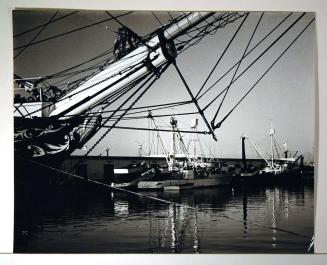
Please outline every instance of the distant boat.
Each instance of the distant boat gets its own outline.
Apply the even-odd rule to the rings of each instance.
[[[145,163],[145,162],[135,164],[131,164],[124,168],[118,168],[114,169],[114,176],[112,181],[110,185],[113,187],[123,188],[130,187],[136,187],[138,182],[144,180],[149,179],[149,174],[146,174],[149,169]]]
[[[180,174],[178,178],[171,178],[153,179],[146,181],[141,181],[136,185],[140,189],[162,189],[166,190],[170,187],[180,187],[177,189],[184,189],[188,184],[190,188],[201,188],[218,186],[223,185],[229,185],[231,182],[231,175],[223,174],[210,174],[205,177],[196,177],[194,170],[190,169],[191,170],[181,170],[182,174]],[[176,189],[178,188],[173,188]]]
[[[228,172],[221,169],[217,164],[211,163],[205,163],[202,161],[198,161],[197,157],[194,153],[193,159],[191,159],[188,151],[184,144],[183,139],[179,131],[177,124],[177,120],[173,117],[171,117],[172,135],[172,147],[171,154],[167,160],[168,167],[164,170],[163,168],[158,168],[152,173],[154,173],[153,177],[149,180],[140,181],[136,186],[140,189],[153,189],[176,190],[195,188],[200,188],[230,184],[233,176]],[[183,164],[176,161],[177,145],[182,147],[180,151],[185,153],[180,156],[185,158]]]
[[[240,174],[240,182],[263,183],[284,183],[297,181],[301,181],[302,175],[301,170],[303,167],[303,156],[301,155],[297,157],[289,157],[286,143],[284,143],[284,157],[279,157],[279,153],[277,147],[276,141],[274,137],[275,133],[275,129],[270,129],[269,133],[270,141],[270,150],[271,148],[270,158],[266,158],[264,155],[252,141],[245,135],[242,136],[242,171]],[[261,157],[265,161],[266,165],[261,169],[253,166],[249,167],[246,162],[245,151],[245,140],[247,140],[253,148]],[[297,163],[300,159],[300,164]],[[277,158],[275,153],[278,154]]]

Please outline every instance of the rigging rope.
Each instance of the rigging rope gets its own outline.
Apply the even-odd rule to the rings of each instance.
[[[53,78],[57,76],[59,76],[63,73],[67,73],[65,72],[72,70],[81,66],[97,59],[107,55],[113,51],[113,48],[109,48],[111,49],[106,50],[98,55],[87,60],[83,62],[68,68],[64,70],[63,70],[51,75],[45,76],[44,79],[49,79]]]
[[[238,64],[234,72],[231,80],[225,91],[225,93],[214,116],[211,122],[212,127],[215,129],[215,123],[214,125],[217,116],[226,97],[237,73],[240,66],[251,43],[259,25],[261,21],[264,14],[264,12],[263,11],[251,35],[246,47]]]
[[[152,14],[157,21],[160,25],[162,28],[163,26],[163,25],[159,19],[153,11]]]
[[[81,30],[92,27],[99,24],[112,20],[113,20],[113,18],[109,18],[109,19],[102,20],[95,23],[90,24],[76,29],[72,30],[59,34],[42,39],[38,41],[33,42],[28,45],[22,45],[18,47],[15,47],[14,50],[16,50],[22,48],[26,46],[30,46],[38,44],[42,42],[44,42],[50,40],[67,35],[68,34],[74,33]],[[129,12],[116,16],[116,18],[125,16],[130,14],[134,12]]]
[[[238,33],[244,23],[248,17],[249,13],[247,13],[247,14],[244,18],[235,32],[229,42],[220,56],[218,60],[214,66],[205,80],[203,84],[195,96],[195,98],[197,98],[213,73],[220,62],[222,58],[228,49]]]
[[[277,37],[262,53],[258,56],[233,80],[232,84],[234,83],[249,69],[266,53],[292,28],[306,13],[302,13],[302,15],[297,18],[287,29],[282,32],[282,34]],[[203,109],[204,110],[210,106],[227,88],[227,87],[220,92],[218,96],[217,96],[206,105]],[[238,62],[231,68],[231,69],[235,67],[238,63]],[[211,85],[214,86],[218,81]],[[218,79],[221,80],[221,79],[222,78]]]
[[[148,117],[149,116],[134,116],[130,117],[126,117],[121,120],[129,120],[140,119],[144,119]],[[198,114],[198,112],[184,112],[182,113],[174,113],[174,116],[176,116],[191,115]],[[158,114],[156,115],[151,115],[155,118],[156,117],[169,117],[173,115],[169,114]],[[113,118],[115,118],[114,116]]]
[[[82,104],[86,102],[92,98],[100,94],[109,88],[115,85],[121,81],[125,78],[131,75],[143,67],[143,63],[141,62],[131,66],[127,69],[124,70],[127,70],[125,71],[134,69],[135,70],[131,71],[124,76],[110,84],[110,85],[93,94],[92,96],[88,96],[78,103],[74,105],[62,113],[61,112],[61,116],[62,116],[68,113],[73,109]],[[118,73],[114,74],[111,76],[105,78],[98,82],[94,83],[91,85],[81,90],[76,92],[68,96],[70,97],[74,96],[97,85],[106,81],[113,77],[120,75],[121,75],[122,71]],[[31,114],[35,113],[50,106],[56,104],[54,103],[49,104],[51,105],[47,105],[40,108],[30,113]],[[55,103],[57,103],[66,99],[67,99],[67,96],[64,96]]]
[[[183,83],[191,98],[193,102],[198,110],[198,111],[208,128],[210,133],[215,141],[217,141],[215,134],[205,116],[198,103],[190,89],[184,77],[181,72],[176,63],[176,61],[173,61],[173,64],[177,72]]]
[[[121,25],[123,29],[127,29],[128,31],[129,32],[133,34],[131,35],[137,39],[137,43],[136,43],[134,48],[136,48],[139,44],[140,43],[147,47],[149,50],[154,51],[155,51],[155,49],[147,44],[145,40],[128,27],[122,23],[117,19],[118,18],[113,16],[107,11],[105,11],[106,13],[107,14],[112,18],[120,25]]]
[[[220,127],[221,125],[226,119],[236,108],[245,98],[255,87],[262,79],[275,65],[279,60],[287,51],[296,41],[311,24],[315,19],[312,19],[306,26],[296,37],[287,47],[280,55],[271,65],[262,75],[247,92],[237,103],[225,116],[216,126]]]
[[[44,23],[44,24],[39,25],[29,29],[29,30],[24,31],[16,34],[13,36],[15,38],[30,32],[40,28],[46,25],[48,23]],[[80,11],[74,11],[72,12],[67,14],[52,20],[51,23],[53,23],[57,21],[61,20],[78,12]]]
[[[256,43],[253,47],[245,56],[246,57],[254,50],[264,41],[278,28],[294,13],[291,12],[269,32],[266,36]],[[212,85],[205,91],[200,95],[197,98],[198,100],[204,96],[210,90],[220,81],[221,81],[223,77],[224,77],[235,67],[236,67],[239,62],[238,60],[223,76],[222,76]]]
[[[81,84],[81,83],[86,81],[86,78],[80,78],[70,83],[70,86],[67,86],[66,90],[65,88],[65,91],[74,89],[74,87],[77,88],[75,87]],[[85,71],[83,70],[80,70],[73,73],[67,73],[68,69],[67,69],[51,76],[47,76],[46,78],[55,78],[60,76],[60,73],[63,77],[64,76],[71,74],[79,74]],[[73,77],[68,77],[60,81],[61,83],[56,82],[55,84],[60,85],[65,85],[66,84],[61,84],[63,81],[69,79]],[[81,64],[78,65],[74,67],[72,67],[69,69],[75,68],[81,65]],[[89,68],[85,70],[86,71],[90,71],[91,70],[90,66]],[[95,72],[91,74],[91,76],[95,74],[98,71],[95,71]],[[182,14],[180,17],[186,16],[186,14]],[[101,69],[101,65],[99,68]],[[71,85],[72,83],[73,85],[72,87]],[[96,57],[94,58],[99,58],[97,57]],[[48,105],[47,107],[49,107]],[[37,111],[39,111],[38,109]]]
[[[20,50],[14,57],[15,60],[20,54],[21,54],[29,47],[33,44],[33,42],[43,31],[47,26],[51,23],[58,13],[58,11],[56,11],[55,14],[52,15],[47,23],[42,26],[41,28],[33,38],[24,46],[23,46],[19,48],[24,48]]]
[[[211,35],[215,33],[219,28],[222,28],[231,23],[244,16],[245,14],[232,13],[228,13],[226,14],[227,18],[223,19],[223,16],[219,17],[220,18],[215,18],[215,20],[208,25],[204,25],[197,35],[193,38],[190,39],[186,41],[187,46],[182,42],[179,46],[177,42],[177,50],[180,50],[179,54],[186,51],[188,49],[193,46],[198,44],[206,35]],[[220,23],[212,29],[208,31],[208,28],[218,21],[219,22],[222,18],[225,24]]]
[[[114,126],[115,129],[135,130],[148,131],[154,131],[171,132],[177,132],[169,129],[156,129],[146,128],[138,127],[120,126]],[[183,130],[179,130],[180,133],[194,133],[194,131]],[[110,129],[114,127],[111,125],[101,125],[101,128],[108,128]],[[197,134],[203,134],[205,135],[209,133],[206,131],[198,131]],[[88,126],[91,128],[92,128],[92,126]]]
[[[142,106],[131,108],[131,110],[142,109],[146,109],[154,107],[158,107],[165,106],[168,108],[170,108],[172,106],[178,105],[176,106],[184,105],[192,103],[192,101],[178,101],[176,102],[164,103],[160,104],[150,105]],[[104,111],[104,113],[107,112],[113,112],[113,110],[107,110],[109,111]],[[146,111],[141,111],[144,112],[148,112],[148,110],[144,110]],[[125,109],[120,109],[123,110]]]
[[[155,77],[150,83],[138,96],[126,110],[121,114],[121,118],[128,112],[130,108],[134,106],[137,102],[148,90],[154,83],[157,79],[157,77],[155,73],[154,73],[142,84],[141,84],[140,88],[136,90],[136,92],[131,95],[133,96],[142,89],[144,85],[145,85],[154,77]],[[121,119],[117,119],[114,123],[114,124],[110,126],[111,127],[107,129],[91,148],[91,149],[87,151],[86,155],[88,155],[103,139],[111,130],[120,120]],[[161,70],[161,75],[169,66],[169,64],[166,64]],[[120,106],[120,108],[125,104],[126,104],[131,97],[128,98],[128,99],[123,102]],[[105,121],[102,126],[103,127],[106,121]],[[116,113],[114,111],[112,115]]]
[[[108,117],[96,130],[96,132],[98,132],[100,128],[108,128],[101,136],[92,146],[85,154],[84,156],[88,156],[89,154],[105,137],[116,125],[120,120],[127,112],[129,109],[127,108],[125,112],[121,114],[120,119],[119,118],[115,121],[113,125],[107,127],[105,124],[109,121]],[[136,93],[140,91],[141,88],[145,85],[155,76],[157,75],[153,74],[147,79],[141,85],[132,95],[128,97],[129,98],[123,102],[117,110],[118,110],[132,98]],[[144,93],[149,89],[156,79],[154,79],[150,85],[134,100],[130,106],[131,107],[135,104]],[[71,172],[82,162],[81,158],[75,165],[73,165],[70,171]],[[91,127],[91,128],[95,127],[90,124],[85,126],[87,127]],[[135,86],[141,82],[140,80],[135,82]],[[134,84],[130,86],[134,87]],[[112,115],[116,113],[115,111]]]

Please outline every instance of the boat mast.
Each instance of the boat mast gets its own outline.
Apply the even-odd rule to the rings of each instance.
[[[283,149],[284,154],[284,158],[287,159],[288,157],[288,149],[286,141],[285,141],[283,145],[284,151]]]
[[[271,163],[268,160],[263,154],[256,146],[248,137],[249,136],[243,135],[242,138],[246,139],[257,153],[262,157],[269,167],[273,168]]]
[[[57,116],[61,118],[67,118],[84,113],[97,104],[119,89],[125,87],[142,78],[155,69],[159,68],[164,64],[172,60],[178,55],[173,41],[176,38],[214,14],[214,12],[192,12],[166,29],[157,34],[144,45],[137,48],[133,51],[123,57],[118,61],[112,64],[82,84],[73,91],[64,96],[64,98],[55,104],[54,109],[49,116]]]
[[[247,171],[247,162],[246,157],[245,146],[245,142],[246,138],[244,135],[241,137],[242,141],[242,171],[245,172]]]
[[[177,120],[172,116],[170,120],[170,123],[172,127],[172,132],[171,149],[171,153],[170,158],[169,168],[171,171],[175,163],[175,159],[177,151],[176,144],[176,134],[177,124]]]
[[[197,141],[196,136],[198,123],[198,119],[192,119],[191,122],[191,129],[193,132],[191,141],[193,142],[193,159],[194,163],[193,164],[195,165],[197,161],[197,157],[196,142]]]
[[[271,128],[269,132],[270,139],[271,143],[271,165],[273,169],[274,166],[274,156],[273,145],[274,139],[275,129]]]

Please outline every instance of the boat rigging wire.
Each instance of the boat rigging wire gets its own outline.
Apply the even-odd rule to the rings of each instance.
[[[168,107],[168,106],[161,107],[155,108],[148,108],[147,110],[141,111],[130,112],[125,115],[127,116],[135,114],[144,113],[150,111],[160,110],[165,109],[169,109],[180,106],[190,104],[194,102],[188,102],[190,103],[172,105]]]
[[[147,78],[143,84],[141,84],[139,89],[135,90],[138,92],[152,79],[153,79],[149,84],[137,97],[130,105],[121,115],[121,118],[129,111],[129,109],[133,107],[137,102],[149,89],[155,82],[158,78],[158,76],[154,73],[152,73],[149,78]],[[94,144],[86,153],[85,155],[88,155],[104,138],[120,120],[121,119],[118,119],[114,122],[115,123],[109,127]],[[170,65],[168,62],[160,71],[161,75]],[[122,103],[118,109],[120,109],[123,105],[127,103],[131,96],[129,98]],[[106,122],[106,121],[99,127],[103,127]],[[133,96],[137,93],[133,93],[132,96]],[[114,112],[113,111],[112,115],[116,113]]]
[[[139,65],[138,69],[136,71],[143,66],[143,62],[140,62],[136,64],[131,66],[130,66],[123,71],[117,73],[105,78],[100,80],[98,83],[94,83],[91,85],[81,90],[70,95],[70,96],[74,96],[82,92],[91,88],[96,85],[106,81],[107,80],[118,75],[122,75],[121,74],[134,68]],[[52,102],[48,105],[42,107],[32,112],[28,113],[28,115],[32,114],[49,107],[67,98],[64,95],[63,97],[59,99],[54,102]],[[126,59],[131,58],[134,56],[138,55],[137,53],[136,55],[128,56],[127,57],[122,59],[122,60]],[[115,84],[123,79],[125,77],[122,77],[122,78],[118,80],[113,84],[111,84],[111,86]],[[85,81],[87,79],[81,78],[81,82]],[[85,77],[88,78],[90,78],[90,76]],[[144,52],[140,52],[139,54],[143,53]],[[78,85],[79,84],[75,84],[74,86]],[[96,81],[96,80],[97,79],[93,80]],[[79,82],[79,80],[76,81]],[[109,87],[106,88],[109,88],[110,86]]]
[[[291,12],[279,23],[268,33],[259,41],[258,41],[248,53],[246,53],[245,57],[246,57],[254,50],[264,41],[278,28],[294,13]],[[220,81],[235,67],[236,67],[239,62],[240,61],[238,61],[223,75],[213,84],[205,91],[200,95],[197,98],[198,100],[204,96],[210,90]]]
[[[178,116],[191,115],[198,114],[198,112],[186,112],[184,113],[179,113],[169,114],[153,115],[154,118],[160,118],[165,117]],[[119,120],[129,120],[144,119],[148,118],[148,116],[132,117],[126,117],[127,114],[125,114],[125,116]],[[108,118],[108,121],[114,121],[118,119],[119,119],[120,116],[118,114],[117,116],[109,117],[103,117],[102,115],[102,118]],[[92,122],[87,123],[90,125],[96,125],[96,123]],[[92,115],[87,115],[87,117],[92,117]],[[204,133],[207,134],[211,134],[208,132]],[[167,127],[171,127],[169,126],[167,125]]]
[[[80,83],[85,81],[85,79],[81,78],[81,79],[73,81],[74,85],[73,88],[69,87],[68,89],[70,90],[74,88],[75,87],[80,84]],[[186,16],[186,14],[182,14],[182,16]],[[57,100],[58,103],[60,100]],[[50,107],[48,106],[50,105],[46,106],[46,107]],[[62,73],[65,71],[60,72]]]
[[[306,26],[296,37],[287,47],[280,55],[270,66],[261,76],[246,93],[235,105],[224,117],[221,121],[216,124],[215,127],[219,128],[221,125],[227,118],[236,108],[255,87],[262,79],[275,65],[279,60],[287,51],[296,41],[311,24],[315,19],[312,19]]]
[[[251,43],[259,25],[261,21],[264,14],[264,12],[263,11],[255,27],[244,51],[242,55],[241,59],[240,59],[231,79],[229,84],[226,89],[222,99],[216,112],[211,122],[211,126],[215,129],[215,125],[214,124],[217,116],[226,97],[232,84],[240,66],[249,47]]]
[[[190,38],[190,39],[180,43],[181,45],[178,45],[179,43],[176,43],[177,50],[180,50],[179,54],[186,51],[188,49],[193,46],[198,44],[206,35],[211,35],[215,33],[219,28],[222,28],[231,23],[244,16],[247,13],[241,14],[240,14],[236,12],[232,13],[228,13],[226,14],[226,18],[223,18],[223,16],[217,18],[209,24],[203,26],[202,28],[194,38]],[[223,20],[224,24],[220,23],[210,30],[210,27],[214,25],[218,21]]]
[[[144,77],[143,80],[146,79],[144,83],[138,88],[121,103],[119,107],[117,107],[115,111],[110,114],[110,116],[106,117],[101,126],[98,130],[104,126],[107,122],[111,120],[114,116],[124,105],[128,103],[128,101],[132,99],[152,78],[154,76],[150,76],[149,78],[149,73],[148,75]],[[130,109],[130,107],[128,108],[126,108],[124,112],[118,116],[117,120],[121,120],[126,114]],[[134,82],[135,83],[131,85],[131,88],[133,88],[137,86],[142,80],[142,79]],[[125,94],[126,93],[122,93],[121,95],[116,98],[119,98]],[[107,106],[112,103],[113,102],[111,102],[107,104]]]
[[[109,126],[105,125],[109,120],[108,117],[96,130],[97,133],[101,128],[107,128],[105,131],[97,140],[85,154],[84,156],[88,156],[94,149],[108,134],[118,123],[124,116],[138,101],[149,89],[159,78],[158,74],[161,74],[160,75],[167,70],[167,69],[170,65],[170,63],[165,63],[167,64],[163,65],[161,69],[159,69],[159,73],[156,73],[148,74],[148,77],[133,94],[126,99],[117,109],[117,111],[121,108],[138,92],[148,83],[149,83],[145,89],[138,95],[130,105],[113,124]],[[70,172],[71,172],[82,162],[81,158],[76,164],[72,166]],[[137,84],[142,81],[141,80],[137,80],[136,82]],[[117,112],[113,112],[112,115],[113,115]],[[143,77],[143,81],[145,78],[147,77]],[[150,83],[148,82],[152,79]]]
[[[148,117],[146,116],[135,116],[131,117],[125,117],[121,120],[129,120],[140,119],[144,119]],[[173,117],[174,116],[178,116],[189,115],[198,114],[198,112],[185,112],[181,113],[174,113]],[[152,116],[155,118],[160,117],[169,117],[173,115],[169,114],[157,114]],[[113,118],[115,118],[114,116]]]
[[[125,78],[131,75],[136,72],[143,67],[143,66],[142,62],[136,64],[129,67],[128,70],[132,70],[133,68],[133,71],[131,71],[124,76],[112,83],[108,86],[102,89],[96,93],[83,99],[83,100],[73,106],[62,113],[61,114],[60,116],[63,116],[70,111],[76,107],[86,102],[92,98],[100,94],[107,89],[115,85],[121,81]],[[70,97],[76,95],[101,83],[115,76],[120,75],[121,75],[122,71],[118,73],[113,75],[105,78],[100,81],[89,86],[77,92],[73,93]],[[44,106],[30,113],[31,114],[35,113],[50,106],[56,104],[54,103],[49,104],[51,105]],[[65,100],[68,97],[64,96],[55,103]]]
[[[23,48],[26,46],[30,46],[34,45],[50,40],[64,36],[68,34],[74,33],[81,30],[92,27],[99,24],[112,20],[114,19],[110,18],[108,19],[102,20],[85,26],[81,27],[59,34],[55,35],[42,39],[38,41],[33,42],[28,45],[22,45],[14,48],[14,50],[21,49],[19,48]],[[130,14],[134,12],[127,12],[120,15],[116,16],[116,18],[122,17]]]
[[[16,34],[13,36],[14,38],[18,37],[35,30],[40,28],[46,25],[48,23],[44,23],[44,24],[39,25],[24,31]],[[56,18],[51,21],[51,23],[53,23],[57,21],[61,20],[67,17],[79,12],[80,11],[74,11],[72,12],[71,12],[67,14],[60,17]]]
[[[171,105],[173,106],[178,105],[176,106],[184,105],[192,103],[192,101],[179,101],[175,102],[165,103],[152,105],[140,106],[132,108],[130,109],[132,110],[141,109],[145,109],[143,108],[147,109],[149,108],[156,107],[167,106],[167,108],[171,107]],[[103,113],[108,112],[113,112],[113,110],[109,110],[107,111],[103,111]],[[147,111],[148,110],[144,111],[147,112]],[[92,115],[92,112],[91,113]]]
[[[222,58],[228,49],[238,33],[244,23],[248,17],[248,13],[244,18],[235,32],[229,42],[220,56],[218,60],[212,69],[199,90],[195,96],[196,99],[201,92],[208,81],[213,73],[220,62]]]
[[[99,131],[102,128],[108,128],[105,131],[97,140],[85,154],[84,156],[88,156],[90,152],[92,152],[94,149],[107,135],[116,125],[124,115],[128,112],[129,108],[127,108],[124,113],[122,113],[118,119],[112,124],[114,125],[107,126],[106,124],[109,120],[110,122],[110,117],[106,118],[106,120],[99,125],[95,133]],[[143,78],[143,81],[145,78],[145,81],[141,84],[139,88],[138,88],[117,108],[117,111],[112,113],[113,116],[120,108],[121,108],[147,84],[153,77],[157,76],[153,73],[152,75],[148,74],[148,76]],[[146,87],[130,105],[130,109],[142,96],[152,85],[156,80],[155,77],[150,84]],[[76,164],[74,164],[71,168],[70,172],[72,172],[82,161],[82,159],[79,159]],[[130,86],[134,87],[139,84],[142,80],[137,80]],[[86,128],[91,126],[91,128],[95,127],[90,124],[85,126]]]
[[[101,61],[96,64],[95,65],[95,66],[100,64],[101,65],[97,67],[95,71],[85,77],[82,77],[74,81],[74,85],[69,88],[67,93],[70,91],[74,90],[77,86],[81,85],[88,80],[104,69],[109,63],[111,63],[115,62],[116,66],[124,62],[122,61],[129,59],[133,57],[141,54],[146,52],[148,51],[143,51],[139,53],[134,55],[127,56],[123,58],[118,62],[114,60],[111,61],[112,58],[106,59]],[[115,74],[113,74],[109,77],[111,78],[121,74],[133,68],[132,67],[131,65],[130,67],[125,69],[125,70]],[[92,80],[93,82],[97,80],[106,81],[101,78],[103,77],[99,77],[97,78]],[[82,90],[80,90],[80,92],[84,91],[90,88],[92,88],[92,85],[91,87],[87,87]],[[64,79],[59,82],[62,82],[68,79],[74,77],[72,76]],[[89,71],[90,67],[84,70]],[[101,62],[106,62],[102,64],[101,63]],[[106,73],[109,74],[110,72]],[[60,100],[56,101],[59,102]]]
[[[191,98],[193,102],[198,110],[199,113],[207,126],[210,133],[215,141],[217,141],[217,139],[212,128],[211,127],[204,114],[198,103],[188,85],[185,79],[177,65],[175,60],[172,62],[177,72],[183,83]]]
[[[274,137],[273,141],[276,153],[278,159],[282,158],[281,157],[277,146],[276,140]]]
[[[147,42],[143,40],[145,39],[141,37],[128,27],[119,21],[118,18],[113,16],[110,12],[106,11],[104,12],[111,17],[115,21],[125,29],[129,29],[127,30],[132,33],[137,39],[138,43],[136,43],[136,46],[138,46],[140,42],[141,43],[146,46],[149,50],[154,51],[154,48],[150,46],[146,43]]]
[[[271,44],[270,44],[268,48],[262,53],[240,74],[231,82],[233,83],[251,66],[269,49],[291,28],[306,14],[304,13],[299,17]],[[188,91],[192,99],[193,100],[191,102],[195,103],[195,104],[199,111],[199,114],[205,118],[203,111],[206,109],[201,110],[199,106],[196,98],[195,98],[187,84],[185,79],[178,68],[175,61],[173,63],[179,75],[182,80],[184,85]],[[247,95],[254,87],[263,77],[270,69],[271,69],[272,65],[261,77],[247,93],[221,121],[215,126],[220,127],[221,123],[225,120]],[[117,122],[121,120],[134,119],[139,118],[137,117],[124,117],[122,116],[127,116],[136,113],[127,113],[128,111],[132,109],[133,105],[130,108],[126,110],[124,114],[117,118],[116,122]],[[124,95],[124,93],[130,89],[130,87],[127,87],[126,90],[120,90],[116,92],[118,93],[110,96],[116,100],[119,98]],[[116,111],[121,111],[119,107],[111,116],[107,117],[108,121],[113,119],[111,118],[115,118],[117,117],[113,114],[118,112]],[[208,126],[208,121],[207,124],[208,128],[210,128],[208,134],[212,134],[215,128],[211,131],[212,127]],[[108,100],[108,97],[101,102],[99,103],[103,103]],[[277,60],[283,55],[286,51],[285,50]],[[112,102],[111,101],[106,103],[107,104],[111,104]],[[287,17],[291,16],[289,15],[282,21],[285,21]],[[235,66],[240,64],[239,61]],[[253,49],[247,53],[248,55]],[[92,107],[98,106],[98,104],[97,103],[96,105]],[[168,108],[167,105],[166,107],[162,107],[164,108]],[[225,88],[224,92],[228,88]],[[101,124],[105,126],[105,123]],[[273,65],[276,63],[274,61]],[[282,22],[278,24],[280,25]],[[102,81],[99,82],[103,82],[103,79]],[[30,115],[31,113],[27,114]],[[293,42],[294,43],[295,39]],[[64,115],[66,114],[61,114]],[[179,114],[182,115],[184,114]]]
[[[114,126],[115,129],[133,130],[150,131],[154,131],[171,132],[177,132],[170,129],[158,129],[146,128],[140,127],[122,126]],[[194,131],[184,130],[178,130],[178,132],[183,133],[194,133]],[[101,128],[113,128],[113,126],[109,125],[101,125]],[[198,131],[197,134],[202,134],[206,135],[209,133],[206,131]],[[90,125],[86,126],[89,127],[93,127]]]
[[[60,74],[65,73],[68,71],[72,70],[90,62],[107,55],[113,51],[113,47],[109,49],[108,49],[96,56],[83,62],[68,68],[64,70],[63,70],[51,75],[45,76],[44,79],[50,79],[59,75],[60,77]]]
[[[159,19],[155,13],[156,12],[152,12],[152,14],[156,20],[160,25],[162,28],[163,26],[163,25],[161,21]]]
[[[307,13],[302,13],[302,15],[298,17],[295,21],[274,40],[263,52],[259,55],[233,80],[232,84],[236,82],[245,72],[249,69],[266,53],[292,28],[300,19]],[[203,111],[209,107],[227,88],[228,87],[226,87],[212,100],[203,108]],[[236,62],[235,66],[238,64]],[[213,85],[214,85],[217,83],[215,82]],[[233,67],[231,69],[235,67],[233,66]]]
[[[15,59],[27,49],[27,48],[31,46],[34,40],[36,40],[49,24],[51,23],[58,13],[58,11],[56,11],[50,18],[47,23],[45,23],[37,33],[25,46],[21,47],[22,49],[18,53],[14,55],[14,59]]]
[[[160,142],[162,150],[163,154],[164,153],[167,165],[169,164],[168,153],[164,145],[161,137],[158,130],[159,128],[159,127],[156,123],[154,119],[153,119],[151,115],[152,115],[150,111],[149,113],[149,117],[153,123],[154,127],[155,131],[156,129],[157,135],[157,155],[158,153],[158,148],[159,142]]]

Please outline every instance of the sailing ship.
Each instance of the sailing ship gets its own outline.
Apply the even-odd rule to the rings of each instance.
[[[20,85],[33,95],[37,95],[37,102],[24,102],[18,98],[14,104],[15,126],[15,152],[26,157],[41,157],[62,154],[68,154],[81,147],[93,136],[100,126],[101,122],[101,109],[97,110],[95,114],[90,114],[90,110],[102,102],[111,98],[145,80],[143,87],[150,81],[150,85],[157,78],[177,56],[177,50],[174,40],[208,18],[216,16],[214,12],[193,12],[184,14],[159,30],[150,34],[147,40],[138,38],[131,40],[128,36],[128,41],[120,44],[122,48],[114,50],[116,59],[105,68],[74,87],[73,91],[65,93],[54,86],[49,87],[47,93],[52,93],[53,97],[46,97],[44,91],[38,91],[37,86],[44,79],[36,80],[33,84],[25,79],[17,80]],[[244,16],[244,14],[234,13],[226,13],[226,15],[214,19],[220,23],[222,19],[232,21]],[[123,26],[120,32],[126,35],[126,30]],[[134,46],[125,47],[133,42]]]
[[[211,135],[216,140],[215,130],[221,127],[223,123],[308,27],[314,20],[309,21],[239,101],[230,110],[221,120],[217,122],[218,113],[231,86],[265,54],[305,17],[305,13],[295,16],[295,20],[291,21],[273,41],[261,52],[253,60],[241,73],[237,73],[244,58],[259,46],[273,33],[283,25],[293,14],[289,14],[259,41],[253,45],[252,50],[248,48],[264,15],[262,11],[242,56],[222,77],[234,70],[233,77],[229,85],[218,96],[213,99],[204,107],[200,106],[199,99],[204,97],[221,79],[216,80],[208,89],[204,90],[205,86],[222,58],[249,16],[249,12],[187,12],[179,13],[174,17],[170,16],[168,23],[142,37],[119,21],[119,17],[130,13],[114,16],[107,12],[111,19],[121,25],[117,33],[117,38],[112,49],[108,50],[104,55],[112,54],[103,63],[92,68],[92,73],[60,87],[49,83],[50,79],[66,77],[81,71],[76,71],[83,63],[48,76],[34,78],[22,77],[15,75],[15,82],[30,95],[27,99],[16,95],[14,106],[15,125],[14,130],[15,156],[16,162],[23,159],[26,163],[38,161],[47,164],[52,164],[63,159],[77,149],[82,147],[102,129],[102,133],[84,155],[89,155],[113,129],[145,130],[145,128],[125,127],[118,126],[118,123],[136,109],[135,105],[163,74],[170,67],[174,67],[191,99],[187,101],[160,104],[151,108],[178,106],[184,104],[194,104],[197,110],[196,114],[200,116],[206,127],[207,131],[198,131],[199,134]],[[240,22],[233,35],[200,89],[194,95],[177,63],[179,55],[187,49],[193,47],[204,38],[221,30],[238,21]],[[206,114],[207,110],[221,95],[223,99],[210,123]],[[27,48],[36,43],[34,39],[27,44],[16,48],[15,59]],[[41,31],[53,22],[59,20],[57,11],[48,22],[37,28]],[[194,177],[195,171],[190,169],[185,169],[185,175]],[[170,175],[175,166],[172,158],[169,167]],[[75,11],[60,17],[62,19],[77,12]],[[151,106],[144,106],[137,109],[147,109]],[[106,110],[111,106],[115,106],[114,110]]]

